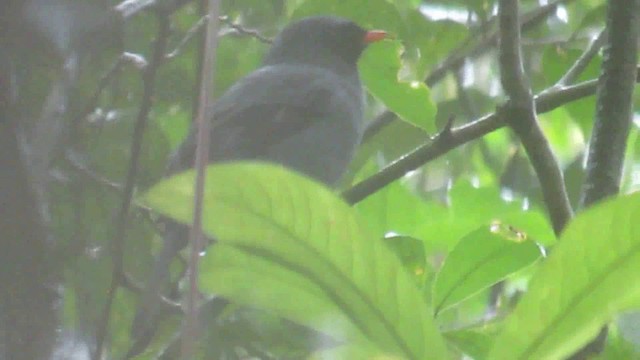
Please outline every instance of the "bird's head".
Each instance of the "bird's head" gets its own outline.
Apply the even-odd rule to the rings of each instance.
[[[338,61],[355,66],[360,56],[368,44],[384,39],[387,35],[385,31],[375,30],[366,30],[355,23],[343,18],[328,16],[316,16],[303,19],[291,24],[281,31],[275,39],[271,48],[264,60],[264,64],[293,63],[305,63],[321,65],[327,65],[334,61]]]

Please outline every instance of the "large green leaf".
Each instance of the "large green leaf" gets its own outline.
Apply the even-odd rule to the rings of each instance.
[[[426,85],[420,81],[405,82],[398,79],[398,75],[401,65],[400,57],[402,48],[399,42],[387,41],[369,46],[359,63],[360,72],[363,82],[371,94],[382,102],[402,119],[411,123],[431,133],[436,131],[435,121],[436,115],[436,107],[430,96],[430,92]]]
[[[384,352],[412,359],[446,359],[447,350],[432,318],[431,311],[414,282],[397,258],[380,239],[368,235],[352,209],[332,192],[315,182],[277,166],[252,163],[213,165],[208,170],[205,195],[204,230],[219,241],[203,259],[201,285],[206,292],[223,295],[238,303],[271,310],[282,316],[352,343],[371,342]],[[162,213],[184,222],[191,220],[193,173],[189,171],[162,182],[149,191],[144,198],[147,204]]]
[[[640,192],[632,195],[619,198],[594,207],[577,216],[569,225],[551,255],[532,279],[529,289],[506,323],[503,331],[496,340],[490,359],[561,359],[594,337],[602,326],[617,313],[638,304],[640,292],[640,282],[634,281],[640,273],[640,226],[637,220],[640,216]]]
[[[531,264],[540,257],[540,250],[534,242],[521,238],[519,233],[514,233],[497,225],[491,229],[483,227],[464,237],[448,255],[434,283],[433,300],[434,311],[438,313],[458,303],[505,278],[506,276]]]

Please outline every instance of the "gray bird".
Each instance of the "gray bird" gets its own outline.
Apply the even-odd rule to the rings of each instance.
[[[345,173],[363,133],[363,92],[357,68],[357,61],[368,44],[385,38],[386,33],[378,30],[368,31],[351,21],[337,17],[320,16],[305,18],[288,26],[277,36],[259,68],[234,84],[212,107],[212,133],[209,159],[213,162],[240,160],[258,160],[280,164],[334,187]],[[152,330],[159,306],[159,298],[168,276],[168,265],[176,254],[186,245],[188,232],[185,227],[167,220],[163,249],[157,259],[154,273],[142,297],[142,303],[134,321],[133,334],[135,338],[143,337]],[[187,137],[169,162],[168,173],[172,174],[192,167],[195,149],[195,129]]]

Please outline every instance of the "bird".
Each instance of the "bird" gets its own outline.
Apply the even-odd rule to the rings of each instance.
[[[242,160],[254,160],[278,164],[316,180],[330,187],[335,187],[345,173],[360,141],[365,127],[363,116],[364,96],[357,66],[357,62],[368,45],[387,38],[387,32],[380,30],[367,30],[349,19],[333,16],[314,16],[301,19],[287,26],[277,35],[258,68],[231,86],[209,109],[211,121],[211,141],[208,160],[215,163]],[[165,224],[164,245],[156,260],[154,272],[141,298],[141,304],[133,322],[132,333],[134,338],[146,337],[154,325],[164,284],[167,280],[169,263],[187,243],[187,228],[167,220]],[[171,175],[193,167],[196,143],[196,133],[193,127],[169,161],[166,175]]]

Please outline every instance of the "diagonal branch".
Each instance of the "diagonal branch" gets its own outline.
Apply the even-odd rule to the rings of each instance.
[[[408,173],[456,148],[461,145],[477,139],[506,125],[502,118],[496,113],[492,113],[474,121],[435,136],[430,142],[420,146],[411,152],[394,161],[379,172],[355,185],[342,193],[346,201],[352,204],[357,203],[394,181]],[[538,113],[545,113],[571,102],[594,94],[596,90],[597,80],[591,80],[579,84],[554,91],[541,94],[535,97],[535,102]]]
[[[602,47],[607,37],[607,30],[602,30],[598,35],[589,45],[582,54],[571,67],[553,87],[561,87],[572,84],[579,77]]]

